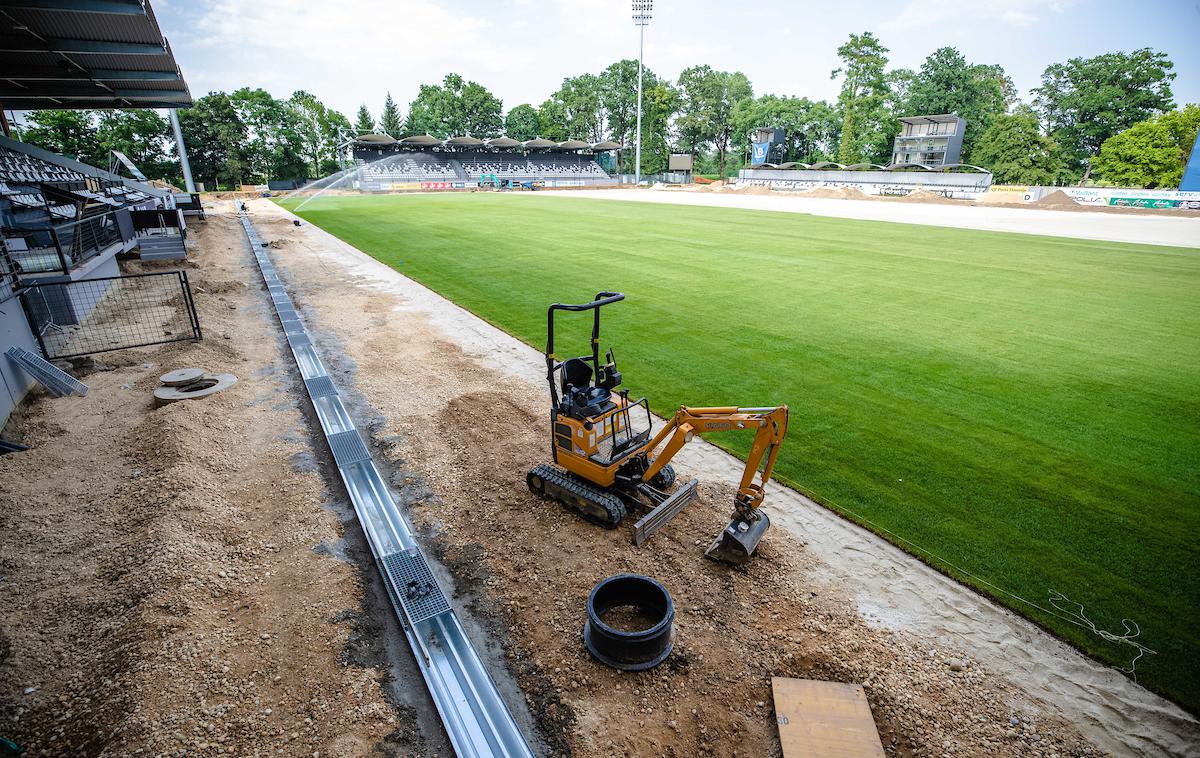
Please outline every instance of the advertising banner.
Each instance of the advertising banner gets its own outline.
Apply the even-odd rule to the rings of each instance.
[[[753,143],[751,153],[751,164],[756,165],[766,163],[768,159],[770,143],[764,142],[760,143]]]

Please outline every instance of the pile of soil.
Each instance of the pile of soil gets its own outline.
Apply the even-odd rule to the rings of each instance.
[[[202,193],[201,199],[205,201],[215,201],[242,200],[258,198],[262,197],[262,193],[257,191],[214,191]]]
[[[360,273],[347,268],[319,229],[293,227],[283,218],[262,223],[273,234],[301,236],[300,253],[279,260],[315,322],[345,348],[354,370],[334,378],[341,386],[350,383],[381,417],[371,431],[388,464],[404,471],[402,496],[415,523],[456,578],[455,600],[488,620],[554,754],[581,756],[779,755],[770,685],[772,675],[864,683],[884,744],[896,755],[1097,755],[1070,725],[1025,700],[1017,689],[956,651],[897,630],[870,628],[857,611],[857,600],[825,581],[804,546],[779,527],[768,532],[753,562],[739,569],[706,560],[701,552],[728,519],[734,491],[726,483],[701,483],[698,499],[640,549],[631,544],[628,524],[609,532],[529,493],[524,479],[530,467],[545,460],[546,387],[529,383],[466,351],[431,322],[427,313],[380,286],[363,286]],[[591,659],[581,641],[588,593],[601,578],[623,571],[654,576],[669,589],[677,606],[675,651],[661,667],[642,673],[616,672]],[[681,481],[704,472],[680,470]]]
[[[767,196],[775,194],[773,190],[768,186],[756,185],[748,186],[744,189],[744,194],[762,196]]]
[[[1060,190],[1056,190],[1034,202],[1031,205],[1044,208],[1079,208],[1080,204],[1075,201],[1071,197]]]
[[[963,204],[961,201],[955,200],[938,193],[932,192],[926,190],[918,189],[898,199],[899,202],[951,205],[959,205]]]
[[[1023,193],[1000,191],[988,191],[975,200],[973,204],[980,205],[1026,205]]]
[[[805,197],[828,199],[843,199],[866,200],[873,199],[873,197],[856,188],[850,187],[818,187],[796,194]]]

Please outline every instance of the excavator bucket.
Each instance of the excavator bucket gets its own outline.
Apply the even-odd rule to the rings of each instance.
[[[744,519],[737,514],[706,551],[705,556],[716,561],[739,565],[747,562],[754,552],[760,540],[770,526],[769,518],[760,510],[754,510],[752,519]]]

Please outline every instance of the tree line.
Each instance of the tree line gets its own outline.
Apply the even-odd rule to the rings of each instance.
[[[757,95],[746,74],[699,65],[684,69],[674,81],[644,69],[642,174],[664,172],[670,152],[696,154],[699,172],[724,176],[744,165],[752,128],[776,127],[785,131],[784,161],[890,164],[901,116],[955,112],[967,120],[961,161],[991,170],[997,183],[1065,184],[1088,180],[1125,186],[1176,187],[1200,125],[1200,105],[1176,110],[1171,87],[1174,65],[1165,54],[1146,49],[1073,59],[1048,66],[1026,103],[1001,65],[969,61],[953,46],[934,50],[917,70],[889,67],[889,50],[871,33],[854,34],[837,49],[841,65],[830,74],[840,85],[835,102],[775,94]],[[598,72],[569,77],[541,104],[522,103],[505,110],[502,101],[481,84],[451,73],[439,83],[422,85],[404,113],[388,92],[377,119],[364,103],[352,122],[304,90],[283,101],[258,88],[210,93],[179,114],[195,177],[210,187],[328,175],[338,169],[353,135],[376,131],[397,138],[413,135],[494,137],[605,140],[633,146],[636,126],[637,60],[624,59]],[[149,175],[177,181],[178,170],[165,120],[151,111],[45,111],[33,113],[24,140],[101,165],[111,149],[122,149]],[[619,170],[633,173],[634,151],[621,152]]]

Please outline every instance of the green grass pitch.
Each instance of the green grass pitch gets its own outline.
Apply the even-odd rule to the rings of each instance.
[[[529,196],[442,195],[321,198],[300,215],[534,346],[543,347],[547,304],[586,301],[598,290],[624,291],[628,300],[605,311],[604,334],[634,395],[646,394],[657,412],[667,415],[679,405],[791,405],[791,430],[777,469],[778,477],[834,509],[919,545],[930,563],[1003,602],[1105,660],[1127,666],[1132,652],[1014,600],[975,578],[1044,605],[1053,589],[1080,603],[1100,627],[1118,631],[1125,616],[1141,624],[1143,643],[1159,652],[1138,662],[1138,679],[1195,711],[1200,708],[1200,559],[1200,251],[728,209]],[[574,328],[576,352],[586,352],[586,323]],[[738,453],[749,444],[747,437],[717,440]]]

